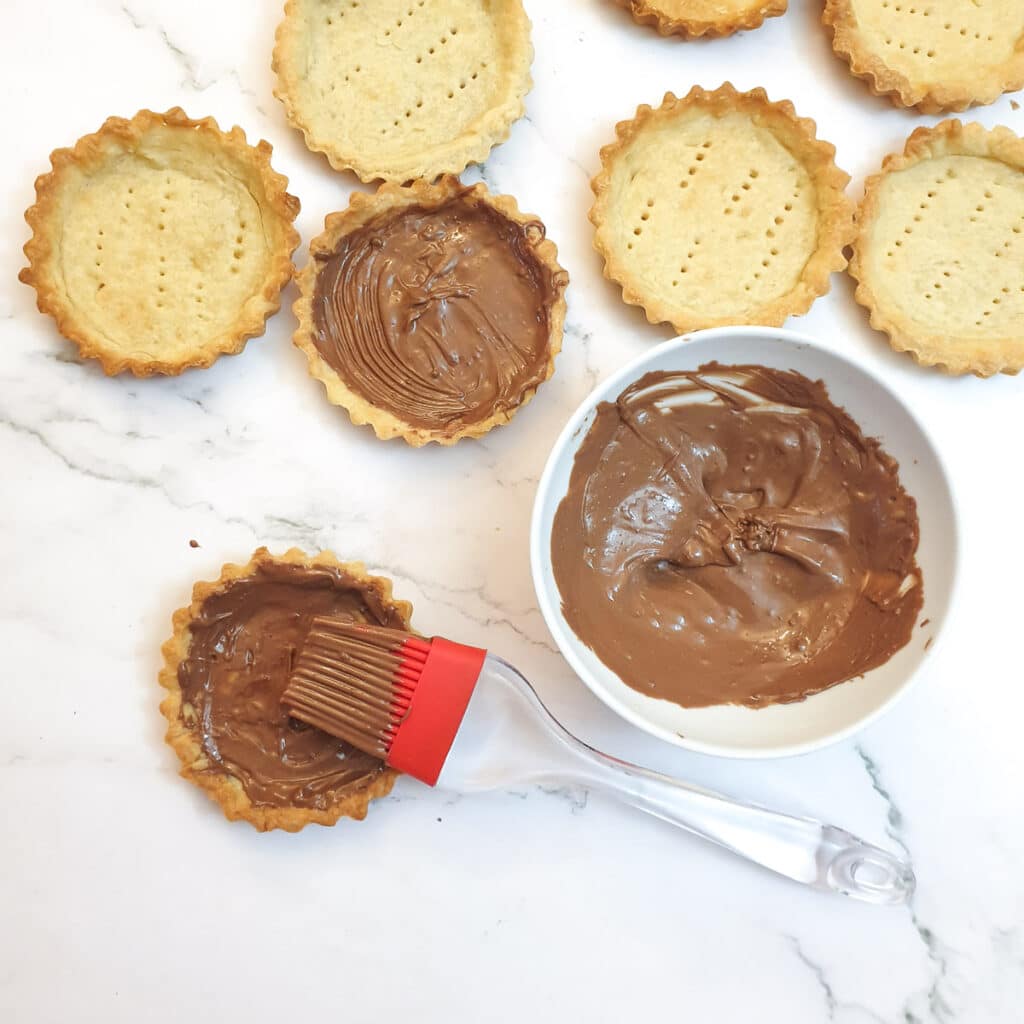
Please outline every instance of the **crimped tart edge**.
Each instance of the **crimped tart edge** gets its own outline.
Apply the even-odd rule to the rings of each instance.
[[[661,36],[678,36],[684,39],[713,38],[728,36],[740,31],[749,31],[759,28],[766,19],[784,14],[787,10],[788,0],[750,0],[745,9],[717,18],[700,18],[669,14],[660,7],[659,0],[616,0],[620,5],[628,10],[636,23],[654,28]]]
[[[239,354],[249,339],[265,332],[267,320],[281,308],[281,292],[294,273],[291,256],[300,241],[293,223],[299,212],[299,200],[286,191],[288,179],[270,167],[271,145],[263,140],[251,147],[239,126],[224,133],[213,118],[192,119],[178,106],[161,113],[143,109],[129,119],[110,117],[97,132],[81,137],[73,147],[54,150],[50,157],[52,170],[39,176],[35,183],[36,201],[24,214],[33,234],[23,249],[30,265],[20,271],[18,279],[36,289],[38,310],[53,317],[61,334],[76,345],[82,358],[98,360],[105,374],[112,376],[127,371],[140,378],[157,374],[176,375],[190,368],[207,368],[222,355]],[[138,140],[155,127],[191,128],[212,136],[236,162],[249,165],[259,179],[266,197],[267,208],[281,223],[281,245],[271,256],[271,261],[259,296],[261,303],[246,302],[252,308],[225,331],[196,345],[180,358],[168,360],[133,357],[105,346],[87,325],[79,323],[53,272],[53,260],[59,249],[60,224],[56,221],[64,172],[69,166],[100,167],[108,157],[107,143]]]
[[[853,204],[844,191],[850,179],[834,162],[835,147],[815,136],[815,121],[797,116],[791,101],[770,102],[763,88],[740,93],[728,81],[712,92],[695,85],[684,98],[667,92],[659,108],[640,104],[633,118],[619,122],[615,128],[616,140],[600,149],[601,170],[590,182],[595,199],[588,216],[595,228],[594,247],[604,259],[604,277],[620,285],[625,303],[642,307],[650,324],[670,323],[680,333],[711,327],[754,323],[780,327],[790,315],[806,313],[815,299],[828,292],[832,273],[846,268],[844,249],[853,238]],[[819,207],[819,228],[816,248],[810,253],[797,284],[788,292],[753,313],[724,317],[685,316],[666,303],[646,297],[642,285],[626,268],[613,246],[604,239],[602,229],[608,208],[613,164],[652,122],[674,116],[698,105],[714,113],[747,112],[764,120],[780,120],[795,128],[805,143],[801,152],[792,154],[804,163],[815,183]]]
[[[484,162],[492,149],[508,138],[513,124],[525,114],[525,97],[533,86],[531,70],[534,52],[530,35],[531,23],[519,0],[515,0],[515,16],[510,27],[518,44],[513,51],[512,70],[507,90],[500,101],[491,107],[477,127],[433,148],[430,162],[419,158],[392,165],[363,160],[357,152],[344,150],[306,124],[298,97],[306,72],[293,63],[295,52],[300,48],[305,25],[300,16],[300,6],[306,0],[286,0],[283,17],[276,30],[271,69],[275,76],[274,95],[283,103],[288,123],[301,133],[308,150],[324,155],[334,170],[354,172],[364,183],[379,181],[400,184],[421,178],[432,180],[443,174],[459,174],[470,164]]]
[[[886,64],[861,38],[851,0],[826,0],[822,13],[822,21],[832,36],[832,47],[836,55],[848,64],[852,75],[864,81],[873,95],[890,99],[897,107],[916,108],[920,113],[932,115],[962,111],[973,105],[989,105],[1005,93],[1024,88],[1024,46],[1019,46],[1014,56],[1006,62],[988,70],[985,80],[979,75],[972,86],[919,85]]]
[[[869,323],[876,330],[885,334],[894,350],[907,353],[921,366],[935,367],[951,375],[974,374],[980,377],[990,377],[998,373],[1014,375],[1024,368],[1024,346],[1018,341],[1020,353],[1016,359],[1007,359],[1005,354],[997,355],[1010,339],[995,339],[978,348],[973,356],[951,357],[948,351],[948,336],[922,335],[910,320],[880,304],[864,268],[865,257],[872,243],[871,230],[879,208],[881,184],[888,175],[928,159],[946,155],[989,156],[1007,163],[1024,172],[1024,140],[1003,126],[988,130],[976,123],[964,124],[952,118],[933,127],[918,127],[907,139],[902,153],[893,153],[886,156],[879,171],[866,180],[864,194],[855,216],[856,233],[848,272],[856,283],[855,300],[869,311]]]
[[[541,380],[523,392],[521,399],[514,407],[499,410],[485,420],[461,426],[453,431],[428,429],[408,423],[390,411],[379,408],[354,391],[323,358],[316,346],[312,307],[317,275],[316,255],[333,252],[340,239],[386,212],[414,206],[437,207],[454,198],[461,196],[485,203],[510,221],[525,226],[539,222],[538,218],[520,211],[513,196],[491,194],[482,183],[466,187],[455,176],[445,176],[433,185],[421,180],[406,186],[385,183],[373,194],[353,193],[346,210],[327,215],[324,231],[310,242],[310,259],[297,277],[300,293],[292,308],[298,323],[292,341],[306,356],[310,374],[322,384],[329,402],[346,410],[353,424],[370,426],[380,441],[401,438],[413,447],[421,447],[432,442],[448,447],[465,438],[479,438],[495,427],[509,423],[516,413],[531,401],[540,385],[551,378],[562,344],[566,305],[564,294],[569,277],[557,261],[557,247],[547,236],[532,246],[533,254],[556,284],[556,297],[550,308],[548,363]]]
[[[411,603],[394,599],[391,579],[368,574],[362,562],[342,562],[329,550],[311,556],[294,547],[281,555],[272,555],[265,546],[257,549],[246,564],[226,563],[217,580],[195,582],[190,604],[175,611],[172,617],[173,634],[162,646],[163,665],[158,676],[159,685],[168,691],[159,708],[168,723],[165,740],[176,752],[182,764],[179,774],[199,787],[220,806],[227,819],[247,821],[260,831],[276,829],[295,832],[312,823],[331,826],[343,816],[360,820],[365,818],[370,801],[389,793],[399,773],[387,767],[360,789],[342,794],[327,809],[259,806],[253,804],[240,781],[225,770],[210,771],[208,758],[194,732],[181,720],[182,696],[178,675],[179,664],[187,657],[191,643],[191,624],[200,613],[207,599],[235,581],[251,577],[264,565],[291,565],[312,568],[324,567],[343,571],[355,582],[375,591],[383,603],[394,609],[409,629],[412,612]]]

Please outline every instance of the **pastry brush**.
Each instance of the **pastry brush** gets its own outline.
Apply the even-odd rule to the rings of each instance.
[[[282,699],[291,716],[339,738],[429,785],[459,792],[489,790],[522,783],[576,784],[613,797],[723,847],[751,861],[811,887],[881,904],[905,903],[914,889],[914,876],[909,863],[837,827],[734,800],[602,753],[572,736],[549,713],[528,681],[515,668],[488,652],[438,637],[431,639],[381,627],[319,617],[314,619]]]

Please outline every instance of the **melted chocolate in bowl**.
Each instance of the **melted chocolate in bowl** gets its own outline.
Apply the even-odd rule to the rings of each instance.
[[[603,402],[577,452],[567,492],[555,514],[550,543],[552,566],[566,621],[581,640],[630,688],[689,707],[734,704],[756,707],[798,701],[879,666],[909,642],[923,599],[921,573],[915,561],[919,532],[916,504],[900,485],[897,463],[830,399],[824,386],[794,372],[756,366],[707,364],[695,372],[649,372],[612,402]]]
[[[212,769],[238,778],[254,805],[326,809],[344,792],[361,787],[386,770],[380,761],[323,732],[293,720],[279,702],[313,618],[322,615],[403,629],[408,627],[395,608],[385,603],[367,581],[353,578],[341,568],[265,562],[251,575],[231,582],[207,598],[190,626],[190,649],[178,668],[183,721],[195,731]]]

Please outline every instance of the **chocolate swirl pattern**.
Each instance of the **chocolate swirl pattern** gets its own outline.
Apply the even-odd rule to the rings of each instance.
[[[644,693],[691,707],[730,703],[756,707],[799,700],[879,666],[908,642],[922,602],[921,573],[915,562],[919,533],[916,504],[899,483],[897,463],[828,397],[825,387],[798,374],[760,367],[708,365],[693,373],[649,373],[625,391],[615,403],[603,403],[577,454],[568,491],[555,516],[551,552],[565,617],[579,637],[627,684]]]
[[[340,239],[334,251],[320,256],[313,301],[314,342],[321,356],[356,394],[414,427],[447,430],[486,420],[497,412],[515,408],[549,373],[551,308],[565,286],[564,275],[553,274],[535,257],[533,249],[543,238],[543,226],[537,222],[524,225],[509,220],[487,204],[461,195],[435,207],[414,206],[387,212]]]
[[[381,762],[320,731],[291,719],[279,701],[313,617],[325,615],[397,628],[407,627],[397,611],[384,605],[376,595],[338,569],[266,564],[252,577],[242,578],[207,598],[197,618],[192,622],[189,652],[178,668],[184,723],[195,730],[213,771],[226,771],[239,780],[254,805],[325,809],[340,794],[385,771]]]

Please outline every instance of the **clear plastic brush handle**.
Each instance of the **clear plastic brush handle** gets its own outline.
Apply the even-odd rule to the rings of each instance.
[[[519,783],[568,783],[604,793],[723,847],[755,863],[808,886],[878,904],[899,904],[908,900],[915,886],[913,871],[907,862],[836,827],[734,800],[608,756],[578,741],[550,715],[526,679],[503,660],[489,654],[437,786],[459,792],[491,790]]]

